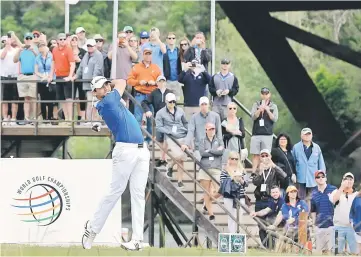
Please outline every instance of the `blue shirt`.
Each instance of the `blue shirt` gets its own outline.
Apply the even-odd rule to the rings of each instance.
[[[144,140],[140,127],[137,121],[133,115],[129,111],[121,102],[121,97],[118,90],[114,89],[109,93],[100,101],[97,103],[96,107],[99,113],[114,136],[116,142],[131,143],[142,144]]]
[[[163,76],[163,54],[160,49],[160,45],[156,44],[153,44],[149,42],[142,45],[142,53],[145,48],[151,48],[152,50],[152,63],[157,64],[159,67]]]
[[[38,72],[41,73],[50,73],[51,69],[51,65],[53,60],[52,54],[49,52],[48,52],[45,59],[40,53],[35,59],[35,64],[37,64],[38,68]]]
[[[281,197],[280,197],[276,200],[273,199],[269,199],[268,204],[268,208],[269,208],[273,211],[266,216],[270,218],[275,218],[281,209],[284,203],[284,199]]]
[[[296,204],[295,208],[288,203],[284,203],[281,209],[283,220],[287,221],[290,217],[291,214],[294,219],[295,219],[294,223],[293,223],[289,226],[294,227],[298,227],[299,217],[299,213],[303,211],[306,212],[308,212],[308,207],[305,201],[301,200],[299,200]]]
[[[178,63],[177,64],[178,56],[178,48],[175,48],[172,52],[167,46],[167,53],[169,58],[170,68],[170,74],[169,81],[177,81],[178,79],[178,74],[177,76],[178,71],[177,67]]]
[[[333,222],[334,211],[334,207],[330,200],[329,199],[329,195],[336,189],[337,189],[335,186],[327,184],[327,185],[323,193],[319,191],[317,187],[312,191],[311,206],[311,212],[315,212],[316,214],[316,225],[320,228],[327,228],[334,225]]]
[[[352,222],[353,222],[353,226],[356,233],[360,236],[361,236],[361,196],[356,196],[354,200],[353,201],[350,211],[349,217]]]
[[[28,49],[25,49],[21,51],[19,58],[21,68],[20,73],[23,74],[27,74],[34,73],[35,60],[36,56],[32,51]]]

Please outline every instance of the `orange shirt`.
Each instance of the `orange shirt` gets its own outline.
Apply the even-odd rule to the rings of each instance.
[[[143,80],[148,82],[149,81],[153,80],[155,83],[157,78],[161,75],[161,71],[158,65],[151,63],[147,68],[146,66],[142,61],[141,63],[135,64],[132,69],[129,75],[128,76],[127,84],[133,86],[135,89],[137,91],[144,94],[150,94],[153,90],[157,88],[157,86],[155,85],[150,85],[148,86],[139,84],[139,81]]]
[[[70,70],[70,64],[71,62],[75,62],[73,53],[72,49],[68,46],[65,46],[64,48],[55,47],[52,52],[53,56],[53,60],[55,64],[54,69],[55,69],[55,73],[57,77],[65,77],[69,76]]]

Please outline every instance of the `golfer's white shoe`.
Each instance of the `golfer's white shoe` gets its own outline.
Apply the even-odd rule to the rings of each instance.
[[[84,249],[91,249],[92,245],[93,242],[96,236],[96,233],[91,230],[90,221],[88,220],[85,225],[85,231],[82,238],[82,245]]]
[[[130,240],[132,241],[126,242],[121,243],[121,248],[122,248],[129,251],[141,251],[143,247],[143,245],[141,241],[134,240]]]

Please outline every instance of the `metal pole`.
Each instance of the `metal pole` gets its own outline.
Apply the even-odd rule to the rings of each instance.
[[[117,48],[118,42],[117,44],[118,18],[118,0],[114,0],[113,13],[113,26],[112,51],[112,59],[111,74],[111,78],[115,79],[116,77],[116,54]]]
[[[197,175],[196,171],[197,171],[196,167],[196,163],[194,163],[194,201],[193,218],[193,246],[197,247],[199,242],[198,241],[198,233],[197,218],[197,210],[196,206],[197,202],[197,185],[196,183],[197,179]]]
[[[215,67],[216,45],[215,20],[215,0],[211,0],[211,42],[212,56],[211,69],[211,73],[212,75],[215,74]]]
[[[69,3],[67,1],[63,1],[65,2],[65,28],[64,26],[65,33],[69,33],[69,26],[70,22],[68,21],[70,21],[69,14]]]
[[[152,133],[151,137],[152,143],[152,160],[150,165],[151,173],[149,184],[150,194],[150,202],[149,223],[149,228],[148,232],[149,242],[150,246],[154,246],[154,220],[155,218],[153,210],[154,210],[156,204],[155,203],[155,198],[154,196],[155,192],[154,188],[155,170],[155,162],[154,164],[155,158],[155,143],[153,140],[155,132],[155,126],[154,119],[151,120],[152,126]],[[147,143],[145,147],[148,147]]]

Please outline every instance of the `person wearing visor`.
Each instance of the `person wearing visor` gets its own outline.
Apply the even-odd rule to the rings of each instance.
[[[334,190],[329,196],[329,199],[334,206],[334,215],[333,220],[334,226],[334,230],[338,232],[338,239],[337,237],[338,244],[338,253],[343,254],[349,252],[352,254],[358,254],[358,246],[354,229],[350,221],[350,212],[352,204],[358,193],[354,189],[354,175],[350,172],[346,172],[343,177],[341,184],[339,188]],[[336,242],[333,241],[333,245],[335,246]],[[348,247],[346,247],[346,241]]]
[[[143,235],[145,204],[145,189],[147,182],[149,171],[150,154],[148,149],[144,143],[144,139],[139,125],[136,119],[125,106],[121,102],[121,97],[126,87],[126,81],[121,79],[110,81],[101,75],[93,78],[91,85],[91,89],[95,97],[99,100],[95,106],[98,112],[112,133],[116,143],[112,153],[113,166],[112,171],[112,180],[110,184],[110,191],[102,200],[92,220],[86,222],[85,227],[85,231],[82,240],[83,249],[91,249],[94,240],[96,236],[102,229],[110,213],[123,193],[129,181],[129,185],[131,197],[132,221],[132,239],[128,242],[122,243],[121,247],[127,250],[140,250],[143,246]]]
[[[278,118],[278,108],[276,104],[271,100],[271,91],[265,87],[261,89],[261,100],[254,103],[251,112],[251,116],[254,122],[253,121],[252,135],[250,145],[250,152],[253,156],[252,161],[252,178],[255,172],[259,165],[260,161],[260,156],[259,154],[261,149],[268,149],[270,152],[272,148],[273,136],[273,130],[275,122],[277,122]]]
[[[312,141],[313,136],[311,128],[303,128],[301,131],[301,141],[294,145],[292,150],[292,154],[295,160],[296,166],[296,175],[292,175],[292,181],[297,182],[297,186],[299,190],[299,197],[302,199],[307,199],[310,197],[313,190],[316,186],[315,175],[316,170],[326,170],[326,168],[323,156],[321,149],[319,145]]]

